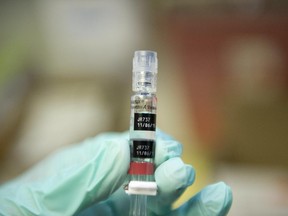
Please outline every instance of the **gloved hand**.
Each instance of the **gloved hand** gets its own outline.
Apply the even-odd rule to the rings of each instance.
[[[124,216],[129,214],[129,197],[122,188],[128,171],[130,158],[128,138],[128,133],[106,133],[86,140],[83,143],[67,147],[57,152],[41,162],[18,178],[5,184],[0,187],[0,215],[55,215],[53,216],[74,215]],[[202,216],[226,215],[232,203],[232,194],[230,188],[223,183],[214,184],[206,187],[182,206],[175,210],[171,210],[171,205],[194,180],[195,174],[194,169],[189,165],[185,165],[180,158],[182,150],[181,144],[162,132],[157,132],[157,140],[155,160],[156,166],[155,177],[158,187],[158,195],[154,197],[149,197],[148,201],[149,215],[154,216],[158,215],[183,216],[189,215]]]

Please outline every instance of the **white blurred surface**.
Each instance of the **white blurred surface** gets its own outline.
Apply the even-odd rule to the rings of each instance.
[[[45,45],[46,58],[45,61],[45,67],[48,73],[55,75],[59,75],[59,73],[70,76],[82,76],[86,74],[94,74],[106,75],[106,73],[111,73],[115,76],[121,76],[121,68],[126,65],[125,61],[129,55],[131,50],[135,47],[140,46],[148,33],[142,18],[142,13],[145,8],[142,2],[138,5],[131,1],[125,0],[100,0],[96,1],[88,0],[83,1],[52,0],[48,1],[37,1],[38,8],[39,20]],[[96,72],[95,68],[99,69]]]
[[[217,169],[217,179],[220,181],[226,181],[232,189],[233,193],[233,204],[229,216],[278,216],[286,216],[288,211],[288,174],[286,170],[261,167],[229,165],[221,166]]]
[[[50,153],[58,149],[63,146],[78,142],[90,136],[93,136],[100,132],[109,130],[112,126],[113,121],[112,108],[110,104],[106,102],[105,97],[101,90],[101,86],[93,83],[86,82],[82,83],[76,83],[43,85],[36,90],[32,92],[27,104],[25,118],[18,132],[10,150],[6,153],[5,158],[7,158],[1,168],[2,171],[0,181],[10,178],[20,173],[40,160]]]

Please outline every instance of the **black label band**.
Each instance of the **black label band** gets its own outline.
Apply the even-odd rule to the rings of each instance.
[[[148,113],[134,113],[134,130],[154,131],[156,130],[156,114]]]
[[[132,153],[132,157],[139,158],[154,158],[154,150],[155,144],[154,146],[155,141],[151,140],[133,140]]]

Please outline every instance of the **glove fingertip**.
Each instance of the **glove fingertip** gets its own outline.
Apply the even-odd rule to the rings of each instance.
[[[158,166],[169,159],[172,158],[176,157],[180,157],[182,153],[182,145],[178,141],[172,140],[163,140],[159,139],[157,140],[156,149],[155,162],[156,166]]]
[[[220,182],[215,184],[208,186],[201,191],[199,196],[198,199],[202,208],[207,214],[208,215],[226,215],[231,207],[233,199],[232,191],[230,187],[226,184],[224,182]]]
[[[180,157],[176,157],[170,159],[166,161],[157,168],[155,174],[155,178],[158,185],[161,191],[165,193],[170,193],[176,190],[184,189],[193,183],[195,179],[195,171],[193,167],[191,165],[187,165],[183,163],[183,162]]]

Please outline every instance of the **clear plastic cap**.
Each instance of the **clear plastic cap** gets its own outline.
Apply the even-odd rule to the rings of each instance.
[[[155,93],[157,88],[157,78],[158,64],[157,53],[153,51],[149,51],[142,50],[138,51],[135,51],[133,61],[133,83],[132,87],[134,91],[138,92],[138,91],[150,93]]]

